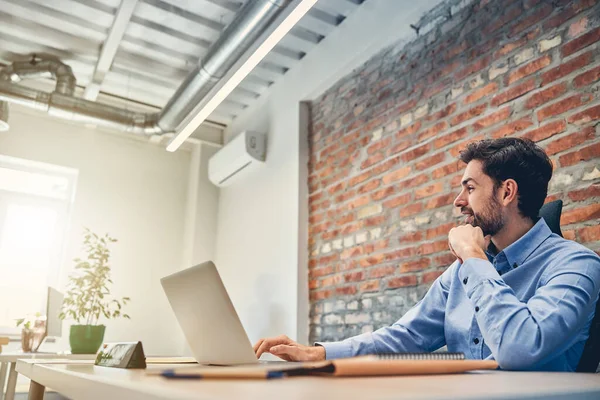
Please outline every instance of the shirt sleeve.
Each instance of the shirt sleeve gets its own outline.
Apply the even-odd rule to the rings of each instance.
[[[509,288],[489,261],[475,258],[468,259],[459,267],[458,274],[467,296],[471,300],[476,311],[475,315],[484,340],[502,369],[519,370],[532,369],[550,360],[556,353],[571,347],[579,332],[589,320],[600,290],[600,260],[594,253],[580,252],[561,257],[549,268],[545,272],[535,293],[527,302],[521,302],[510,287]]]
[[[324,346],[326,353],[326,359],[342,358],[368,354],[410,352],[427,352],[436,350],[445,344],[444,325],[445,308],[450,284],[451,270],[458,263],[454,263],[441,276],[436,279],[422,300],[413,307],[393,325],[379,329],[371,333],[362,334],[342,341],[326,343],[316,342],[315,345]]]

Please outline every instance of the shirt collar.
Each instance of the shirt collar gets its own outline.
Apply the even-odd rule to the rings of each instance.
[[[523,264],[526,260],[552,233],[552,232],[542,217],[540,218],[532,228],[520,238],[503,250],[503,252],[510,266],[515,268]]]

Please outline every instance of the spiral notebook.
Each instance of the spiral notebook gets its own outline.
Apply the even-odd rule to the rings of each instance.
[[[466,360],[463,353],[405,353],[401,354],[387,354],[368,356],[362,356],[342,359],[311,362],[253,365],[255,366],[208,367],[176,369],[165,370],[160,373],[163,377],[174,379],[268,379],[308,375],[329,376],[378,376],[442,374],[461,373],[474,370],[484,370],[497,369],[498,365],[495,361],[487,360]]]

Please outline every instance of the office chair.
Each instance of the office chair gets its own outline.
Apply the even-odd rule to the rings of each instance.
[[[597,372],[600,362],[600,301],[597,301],[595,315],[590,327],[589,337],[585,345],[581,358],[577,367],[576,372]],[[539,217],[542,217],[553,233],[563,236],[560,227],[560,220],[563,204],[562,200],[556,200],[543,205],[539,212]]]

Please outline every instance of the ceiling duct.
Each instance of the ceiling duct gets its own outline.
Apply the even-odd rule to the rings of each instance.
[[[89,123],[108,128],[136,134],[151,135],[174,132],[223,76],[259,37],[288,4],[292,0],[249,0],[240,10],[233,21],[225,28],[219,38],[211,45],[201,63],[190,73],[164,108],[159,113],[138,113],[74,97],[75,79],[69,66],[59,61],[34,59],[30,62],[18,62],[0,70],[0,131],[3,121],[7,121],[8,111],[4,100],[47,112],[51,115],[72,121]],[[14,84],[25,78],[34,78],[52,76],[57,82],[55,92],[49,93],[33,90]]]

